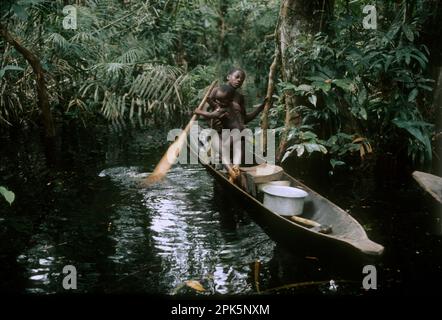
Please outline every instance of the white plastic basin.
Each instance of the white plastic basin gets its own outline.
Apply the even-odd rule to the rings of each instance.
[[[284,180],[275,180],[277,181],[273,181],[261,184],[258,184],[258,191],[262,192],[264,187],[273,185],[282,186],[290,186],[290,181]]]
[[[285,215],[289,216],[302,214],[304,205],[304,201],[308,194],[307,192],[301,189],[292,187],[282,186],[273,186],[269,185],[263,187],[264,197],[263,203],[265,207],[281,215]]]

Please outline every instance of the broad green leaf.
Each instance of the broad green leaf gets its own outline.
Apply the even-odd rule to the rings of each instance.
[[[429,62],[427,57],[424,53],[417,49],[413,49],[412,52],[416,55],[420,57],[425,63],[428,63]]]
[[[281,85],[283,91],[294,90],[296,91],[297,89],[296,85],[295,85],[291,83],[282,82]]]
[[[352,87],[352,81],[351,81],[347,79],[336,79],[332,81],[337,86],[341,88],[345,91],[351,91]]]
[[[301,136],[304,141],[306,140],[310,140],[318,138],[317,137],[317,136],[314,132],[308,131],[304,131],[306,132],[302,132]]]
[[[408,97],[408,101],[410,102],[414,102],[418,94],[418,89],[416,88],[414,88],[410,93]]]
[[[281,161],[282,162],[284,162],[292,153],[295,149],[294,146],[292,146],[288,148],[283,157]]]
[[[384,72],[388,72],[387,71],[390,65],[393,60],[393,56],[389,55],[391,56],[387,56],[386,61],[385,59]]]
[[[432,91],[434,89],[431,87],[426,85],[420,84],[418,84],[418,88],[419,87],[423,89],[428,91]]]
[[[390,30],[387,32],[386,37],[388,40],[389,41],[393,40],[393,39],[397,33],[400,29],[400,25],[396,24],[393,24]]]
[[[403,23],[402,28],[407,39],[411,42],[413,42],[414,38],[413,32],[412,31],[409,27],[408,25],[404,24]]]
[[[328,152],[327,148],[325,146],[321,145],[319,145],[319,147],[320,151],[324,154],[327,154]]]
[[[330,159],[330,163],[333,169],[334,167],[335,169],[335,166],[345,165],[345,162],[338,160],[334,159]]]
[[[306,77],[306,79],[316,82],[324,82],[329,78],[327,77],[310,76],[311,77]]]
[[[15,194],[11,191],[7,190],[5,187],[1,186],[0,187],[0,194],[2,194],[5,199],[11,206],[15,199]]]
[[[299,157],[301,157],[305,150],[304,145],[297,145],[296,150],[298,158]]]
[[[431,160],[431,143],[428,135],[427,134],[423,132],[423,127],[430,124],[420,121],[408,121],[396,119],[395,118],[392,122],[397,126],[400,128],[404,129],[407,131],[414,137],[424,145],[426,154],[429,160],[430,158]]]
[[[295,129],[291,129],[288,134],[287,137],[287,141],[289,141],[296,137],[298,133],[299,132]]]
[[[311,103],[316,107],[317,100],[317,96],[316,95],[312,95],[308,97],[308,99],[310,102]]]
[[[305,84],[300,84],[302,85],[297,86],[295,90],[298,91],[307,92],[312,90],[312,86]]]
[[[324,147],[324,146],[317,143],[305,143],[303,144],[308,153],[311,153],[315,151],[324,153],[325,155],[327,152],[327,148]]]
[[[414,58],[420,65],[423,70],[426,66],[426,62],[423,60],[422,60],[420,56],[414,54],[410,54],[410,56]]]
[[[327,82],[313,82],[312,85],[319,89],[320,89],[325,92],[328,92],[331,88],[331,83]]]
[[[410,54],[407,52],[405,54],[405,61],[407,65],[409,65],[411,60]]]
[[[318,144],[312,143],[304,143],[305,148],[307,151],[307,152],[311,153],[315,151],[316,151],[320,152],[320,148],[319,148]]]

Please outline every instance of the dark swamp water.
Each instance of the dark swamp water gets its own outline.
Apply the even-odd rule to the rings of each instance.
[[[274,242],[250,217],[240,201],[233,199],[216,185],[212,177],[199,165],[174,166],[164,183],[149,189],[139,189],[138,182],[152,170],[164,151],[166,131],[147,129],[128,129],[117,131],[112,126],[83,129],[68,129],[57,141],[53,163],[49,165],[38,134],[22,133],[16,143],[5,136],[0,139],[0,184],[15,192],[16,199],[12,206],[0,200],[0,292],[5,293],[23,293],[40,294],[63,293],[63,266],[74,265],[78,271],[77,293],[144,293],[155,295],[209,296],[214,295],[252,295],[258,292],[320,295],[427,294],[438,290],[442,284],[442,237],[434,234],[436,219],[429,211],[422,192],[410,181],[367,192],[361,184],[350,179],[338,182],[331,179],[320,181],[303,177],[303,181],[352,214],[365,228],[370,238],[386,247],[385,255],[373,262],[349,263],[351,259],[307,255],[294,249]],[[362,266],[367,263],[373,264],[377,270],[377,290],[366,291],[362,287]],[[196,280],[206,289],[199,293],[184,284],[187,280]],[[330,279],[337,283],[337,289],[330,287]]]

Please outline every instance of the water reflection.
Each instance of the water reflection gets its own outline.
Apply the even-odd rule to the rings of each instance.
[[[118,269],[126,282],[125,291],[138,280],[137,287],[145,292],[175,294],[195,294],[193,290],[182,285],[189,280],[195,280],[202,284],[206,291],[202,294],[250,294],[256,292],[256,281],[258,277],[262,290],[299,282],[320,281],[313,286],[316,293],[321,293],[319,289],[331,280],[348,280],[351,273],[348,268],[341,265],[333,266],[330,262],[307,256],[302,253],[295,255],[284,247],[275,244],[249,216],[241,203],[218,185],[214,181],[201,167],[183,167],[177,166],[170,171],[165,181],[146,189],[137,188],[138,184],[146,175],[141,173],[141,168],[133,167],[121,167],[108,169],[102,172],[100,176],[107,176],[121,185],[124,200],[120,201],[112,216],[112,236],[115,241],[115,253],[108,257],[114,264],[121,265]],[[128,267],[132,266],[130,271],[123,273]],[[259,264],[259,276],[255,275]]]
[[[202,294],[251,294],[257,291],[255,279],[259,280],[261,291],[293,284],[302,284],[288,289],[297,293],[330,294],[330,281],[334,280],[337,285],[336,293],[361,294],[362,267],[350,265],[347,257],[339,261],[333,255],[328,259],[305,254],[300,249],[309,247],[308,243],[289,244],[288,249],[274,243],[249,216],[250,211],[241,207],[241,201],[235,201],[199,166],[174,167],[165,182],[148,189],[140,189],[138,183],[155,164],[161,154],[165,133],[157,134],[155,139],[151,129],[144,132],[126,132],[122,135],[91,136],[91,127],[81,135],[69,133],[67,142],[60,145],[61,160],[55,169],[46,167],[39,141],[19,145],[12,141],[2,141],[5,159],[1,164],[0,170],[5,182],[16,193],[17,199],[12,207],[0,201],[0,237],[1,241],[0,264],[0,292],[66,293],[62,286],[63,267],[69,264],[78,267],[78,293],[95,292],[182,294],[195,294],[195,290],[181,285],[187,280],[198,280],[207,291]],[[387,250],[381,260],[375,264],[379,273],[379,292],[388,292],[394,289],[399,293],[427,292],[427,287],[439,288],[441,284],[442,238],[431,235],[430,227],[435,225],[430,214],[422,210],[421,195],[412,189],[384,190],[365,199],[348,191],[348,185],[331,186],[319,191],[345,209],[355,208],[352,213]]]
[[[269,260],[272,254],[273,244],[260,230],[254,223],[240,223],[235,230],[236,223],[230,224],[228,229],[222,222],[220,229],[220,221],[226,222],[226,214],[217,210],[213,203],[214,196],[211,179],[202,168],[198,167],[187,168],[177,167],[169,173],[167,181],[149,190],[144,190],[144,204],[151,215],[151,224],[150,228],[157,252],[162,258],[167,269],[164,273],[164,279],[163,283],[167,288],[167,292],[171,293],[186,280],[198,280],[206,284],[208,292],[225,294],[244,293],[253,290],[248,279],[250,270],[249,263],[256,259]]]

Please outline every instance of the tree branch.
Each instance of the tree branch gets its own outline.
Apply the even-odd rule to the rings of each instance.
[[[44,70],[41,65],[40,61],[33,53],[23,46],[15,39],[11,35],[3,24],[0,24],[0,36],[4,38],[6,42],[13,46],[27,61],[31,66],[36,77],[37,91],[37,96],[38,100],[37,103],[42,112],[43,125],[44,125],[46,137],[51,138],[55,136],[55,128],[49,104],[49,98],[44,77]]]

